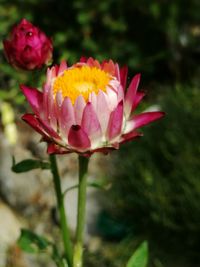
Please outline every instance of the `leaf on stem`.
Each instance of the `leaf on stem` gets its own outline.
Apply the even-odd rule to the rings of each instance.
[[[148,262],[148,245],[146,241],[144,241],[137,249],[133,254],[129,260],[126,266],[127,267],[146,267]]]
[[[92,187],[103,190],[107,190],[110,189],[111,185],[111,183],[108,184],[95,182],[88,182],[87,185],[88,187]],[[64,196],[70,191],[78,188],[78,184],[77,184],[75,185],[74,185],[68,188],[63,192],[63,196]]]
[[[26,252],[31,253],[35,253],[44,252],[48,247],[51,243],[45,238],[34,233],[26,229],[22,229],[21,232],[20,238],[18,240],[18,244],[21,249]]]
[[[22,162],[15,163],[15,159],[13,156],[12,165],[12,171],[16,173],[20,173],[27,172],[31,170],[40,168],[41,169],[50,169],[50,165],[49,162],[45,162],[40,160],[28,159],[20,161]]]
[[[104,190],[109,190],[112,185],[111,183],[97,182],[92,182],[88,183],[88,186]]]
[[[19,238],[17,243],[20,248],[25,252],[35,254],[42,253],[46,252],[44,253],[50,254],[50,256],[58,266],[60,266],[64,265],[63,260],[59,253],[57,248],[56,245],[46,239],[45,237],[38,235],[31,231],[27,229],[21,229],[21,234]]]

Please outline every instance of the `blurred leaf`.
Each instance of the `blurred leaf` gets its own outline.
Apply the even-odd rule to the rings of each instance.
[[[50,256],[55,263],[59,266],[67,266],[64,262],[57,249],[56,245],[46,239],[45,237],[38,235],[27,229],[22,229],[21,232],[21,234],[19,238],[17,243],[20,248],[25,252],[34,254],[39,253],[43,253],[45,252],[50,255]]]
[[[13,145],[17,143],[18,137],[17,128],[15,123],[14,122],[12,123],[7,124],[4,128],[4,132],[7,139],[10,144]]]
[[[111,185],[111,183],[102,183],[94,182],[91,182],[87,183],[88,188],[89,187],[93,187],[99,189],[106,190],[110,189]],[[68,188],[64,191],[63,195],[65,195],[70,191],[78,188],[79,185],[77,184],[75,185],[74,185]]]
[[[126,267],[146,267],[148,262],[148,245],[146,241],[144,241],[137,249],[131,257],[128,262]]]
[[[49,162],[44,162],[39,160],[27,159],[20,162],[16,164],[15,163],[15,159],[13,156],[13,163],[12,168],[11,168],[13,172],[17,173],[21,173],[30,171],[31,170],[40,168],[41,169],[50,169],[50,165]]]
[[[87,186],[92,187],[99,189],[107,190],[110,189],[111,185],[111,183],[101,182],[91,182],[87,184]]]
[[[13,108],[10,104],[6,102],[2,102],[0,109],[1,111],[1,121],[4,127],[4,133],[7,139],[10,144],[15,144],[17,141],[18,136],[17,131],[16,125],[15,122],[15,112]]]
[[[18,243],[19,247],[24,251],[29,253],[33,253],[44,252],[51,243],[45,238],[34,233],[26,229],[22,229],[21,232],[20,239],[19,237]]]
[[[15,115],[13,114],[15,114],[13,109],[11,105],[9,103],[5,102],[3,102],[1,106],[1,111],[2,123],[4,126],[10,123],[13,123]]]

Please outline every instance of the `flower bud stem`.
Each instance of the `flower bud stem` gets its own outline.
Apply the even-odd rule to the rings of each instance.
[[[55,155],[50,155],[51,170],[53,177],[54,184],[56,195],[58,208],[59,214],[60,219],[61,229],[63,240],[65,252],[65,254],[68,264],[69,267],[72,267],[73,265],[73,257],[72,246],[70,238],[69,228],[68,228],[66,215],[65,210],[63,197],[61,187],[60,177],[59,174]]]
[[[89,158],[83,157],[84,156],[79,156],[79,184],[78,189],[79,187],[78,194],[78,205],[77,210],[78,210],[77,214],[77,218],[76,239],[76,243],[74,249],[74,263],[73,267],[82,267],[83,265],[82,261],[83,247],[83,240],[85,225],[86,202],[86,198],[87,180],[87,172],[88,168]]]

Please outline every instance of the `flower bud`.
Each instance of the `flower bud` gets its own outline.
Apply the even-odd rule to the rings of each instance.
[[[48,64],[48,63],[52,58],[52,50],[53,52],[52,40],[45,35],[45,33],[25,19],[22,19],[20,23],[13,27],[12,31],[11,31],[9,39],[3,42],[5,54],[8,61],[12,66],[19,69],[28,70],[32,70],[41,68],[44,64]]]

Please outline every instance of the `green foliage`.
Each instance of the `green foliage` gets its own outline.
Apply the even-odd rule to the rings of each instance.
[[[43,237],[39,236],[32,232],[26,229],[22,229],[21,231],[21,235],[18,241],[18,244],[20,248],[24,251],[29,253],[33,253],[44,252],[50,244],[50,242]]]
[[[176,237],[179,242],[178,250],[184,245],[193,247],[193,253],[195,253],[195,246],[199,241],[200,227],[199,223],[200,219],[200,208],[199,204],[200,194],[200,183],[199,179],[200,167],[199,163],[200,147],[200,129],[199,125],[200,117],[199,107],[200,97],[200,90],[194,86],[178,86],[172,90],[166,90],[160,101],[161,109],[166,112],[166,116],[163,120],[156,123],[143,129],[144,135],[140,140],[134,141],[123,146],[115,155],[113,159],[114,166],[118,166],[115,170],[112,192],[108,203],[114,203],[115,206],[110,205],[110,213],[118,217],[120,221],[129,225],[130,232],[133,234],[141,232],[153,237],[154,242],[160,242],[164,239],[163,246],[168,246],[167,249],[174,248],[173,242]]]
[[[148,245],[146,241],[144,241],[137,249],[131,257],[128,262],[126,266],[127,267],[145,267],[147,266],[148,258]]]
[[[98,189],[104,190],[108,190],[110,188],[110,184],[106,183],[101,181],[102,182],[98,181],[93,181],[95,182],[91,182],[87,183],[87,187],[92,187]],[[68,188],[64,191],[63,195],[65,195],[72,190],[77,189],[79,185],[77,184],[74,185]]]
[[[31,170],[40,168],[41,169],[50,169],[50,165],[49,162],[45,162],[40,160],[36,160],[30,159],[23,160],[20,162],[16,164],[15,162],[15,158],[13,156],[13,160],[12,171],[16,173],[21,173],[31,171]]]
[[[65,267],[64,262],[58,252],[57,248],[53,243],[49,241],[44,237],[36,234],[31,231],[26,229],[22,229],[21,232],[21,234],[18,240],[18,245],[24,252],[29,253],[36,254],[41,253],[45,253],[50,255],[50,256],[55,262],[59,267]]]

